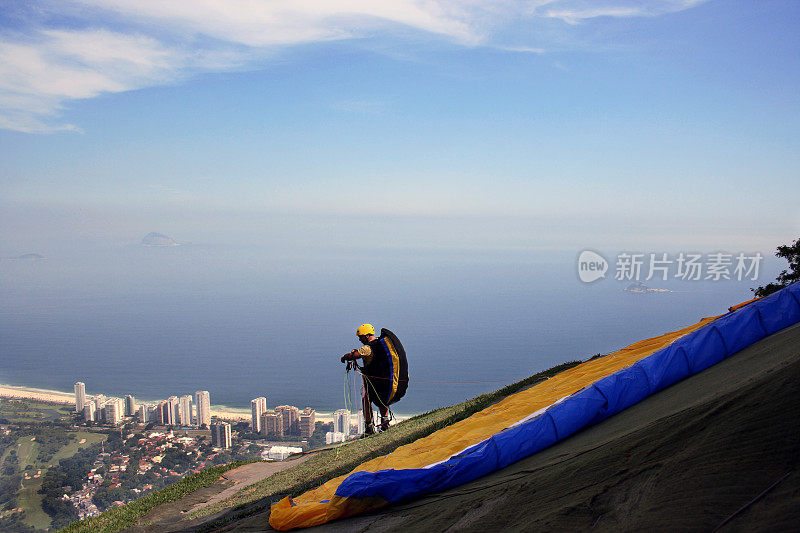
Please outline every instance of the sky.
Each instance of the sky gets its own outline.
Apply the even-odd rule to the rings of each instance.
[[[155,0],[0,0],[0,257],[34,252],[49,256],[66,247],[134,244],[152,230],[184,242],[215,244],[256,242],[300,253],[313,247],[361,250],[367,245],[402,250],[533,250],[630,249],[647,251],[718,250],[772,253],[775,246],[800,237],[800,3],[795,1],[605,0],[462,1],[432,0],[361,1]]]

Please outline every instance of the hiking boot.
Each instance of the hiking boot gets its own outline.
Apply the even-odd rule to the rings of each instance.
[[[369,424],[365,426],[364,436],[367,436],[372,435],[376,433],[376,429],[374,425],[373,424]]]
[[[381,421],[380,427],[381,431],[385,431],[389,429],[389,419],[387,418],[383,418]]]

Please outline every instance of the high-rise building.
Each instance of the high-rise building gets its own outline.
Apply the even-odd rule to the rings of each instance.
[[[231,427],[229,423],[219,421],[215,421],[211,426],[211,442],[212,446],[224,449],[227,449],[231,447]]]
[[[184,426],[188,426],[192,425],[192,395],[182,395],[179,400],[179,417],[178,423]]]
[[[315,428],[315,410],[308,407],[301,412],[300,417],[300,432],[301,436],[307,438],[312,436],[314,432]]]
[[[137,411],[135,399],[133,395],[125,395],[125,416],[131,416],[129,417],[135,416]]]
[[[106,422],[110,424],[115,425],[119,424],[122,420],[123,416],[123,401],[119,399],[110,399],[105,403],[106,417]]]
[[[199,427],[205,424],[209,429],[211,424],[210,395],[208,391],[196,391],[195,396],[195,400],[197,412],[197,426]]]
[[[266,410],[267,402],[266,397],[259,397],[251,400],[251,428],[253,433],[261,433],[262,429],[261,424],[262,416]]]
[[[154,420],[154,406],[147,404],[140,404],[138,407],[138,418],[141,423],[146,424]]]
[[[294,434],[296,435],[300,433],[299,416],[299,410],[297,407],[286,405],[275,407],[275,414],[281,414],[283,418],[283,426],[285,434]]]
[[[362,436],[365,432],[365,422],[363,412],[359,411],[358,414],[357,421],[358,419],[357,425],[358,423],[358,434]]]
[[[105,420],[105,409],[104,407],[107,399],[105,395],[99,394],[94,397],[95,411],[95,420],[98,421]]]
[[[91,421],[91,422],[95,421],[96,417],[96,407],[93,402],[87,402],[84,406],[83,412],[84,420],[88,422]]]
[[[171,413],[171,424],[175,425],[179,424],[180,415],[179,411],[180,405],[180,399],[176,396],[170,396],[167,400],[170,407]]]
[[[80,414],[83,410],[86,402],[85,385],[83,382],[77,382],[74,384],[75,400],[75,412]]]
[[[341,409],[333,412],[334,420],[334,432],[343,434],[348,437],[350,433],[350,411],[345,409]]]
[[[260,433],[263,435],[285,436],[285,428],[283,425],[283,417],[280,413],[270,412],[266,412],[262,414],[260,424],[261,429]]]
[[[160,425],[167,425],[169,417],[168,412],[168,404],[166,401],[162,401],[157,404],[155,412],[155,422]]]
[[[168,400],[159,403],[157,407],[156,420],[159,425],[176,425],[176,404]]]

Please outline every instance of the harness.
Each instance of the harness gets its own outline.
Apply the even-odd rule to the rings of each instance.
[[[363,367],[363,374],[368,382],[367,387],[370,401],[378,405],[382,404],[387,406],[400,400],[405,394],[408,384],[408,366],[405,352],[401,342],[394,333],[383,327],[380,337],[369,343],[373,356],[369,364]]]

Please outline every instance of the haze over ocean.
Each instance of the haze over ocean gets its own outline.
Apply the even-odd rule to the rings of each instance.
[[[75,380],[86,382],[87,392],[154,400],[209,389],[214,404],[246,408],[253,397],[265,395],[270,406],[289,404],[329,411],[343,407],[343,367],[338,357],[358,344],[353,331],[361,321],[394,330],[406,346],[412,376],[408,394],[394,409],[401,414],[422,412],[502,387],[505,383],[432,384],[412,381],[482,381],[519,379],[559,363],[610,352],[635,341],[696,322],[700,317],[723,313],[729,305],[748,299],[754,282],[649,281],[648,286],[674,289],[670,294],[632,294],[621,291],[627,283],[613,280],[613,262],[606,279],[588,285],[577,280],[574,252],[384,251],[370,254],[329,249],[298,257],[255,246],[185,246],[157,249],[134,244],[76,252],[63,251],[39,260],[0,260],[0,355],[0,383],[70,391]],[[762,273],[762,280],[776,268],[770,261]]]

